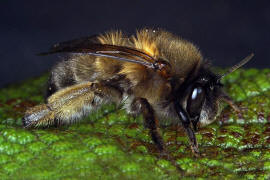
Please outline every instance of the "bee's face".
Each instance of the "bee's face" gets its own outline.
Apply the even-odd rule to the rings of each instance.
[[[200,108],[200,112],[198,122],[200,127],[205,126],[213,122],[218,114],[220,109],[220,97],[222,93],[221,92],[222,85],[221,84],[217,84],[215,85],[207,85],[203,87],[204,89],[205,95],[202,104]],[[191,102],[192,104],[192,101]]]
[[[175,105],[176,111],[180,118],[183,119],[187,118],[187,123],[191,122],[194,128],[197,129],[197,125],[202,126],[209,124],[214,121],[219,111],[219,98],[222,93],[221,92],[222,84],[218,80],[218,76],[212,73],[208,72],[208,73],[200,75],[200,76],[191,82],[185,85],[180,90],[184,95],[177,99]]]

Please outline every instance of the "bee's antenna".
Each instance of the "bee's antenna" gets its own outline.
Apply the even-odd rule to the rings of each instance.
[[[253,58],[254,54],[255,53],[252,53],[246,57],[241,61],[237,64],[232,67],[225,73],[218,78],[218,81],[222,79],[224,77],[233,72],[244,65]]]

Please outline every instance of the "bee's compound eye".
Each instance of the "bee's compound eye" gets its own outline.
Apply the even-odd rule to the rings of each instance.
[[[187,111],[192,118],[200,115],[201,110],[205,99],[205,90],[200,86],[195,86],[192,90],[188,98],[187,105]]]

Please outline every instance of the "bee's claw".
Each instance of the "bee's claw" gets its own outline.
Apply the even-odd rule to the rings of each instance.
[[[198,145],[191,145],[191,148],[192,152],[195,156],[196,157],[201,157],[201,154],[198,148]]]

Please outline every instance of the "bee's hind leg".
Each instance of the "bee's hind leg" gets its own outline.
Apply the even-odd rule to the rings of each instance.
[[[53,125],[69,124],[80,119],[105,103],[112,102],[116,102],[120,101],[122,96],[121,92],[111,87],[106,86],[100,83],[85,82],[85,83],[78,84],[67,87],[60,90],[51,95],[47,100],[47,103],[36,106],[27,110],[23,119],[23,126],[27,128],[28,127],[48,126]]]

